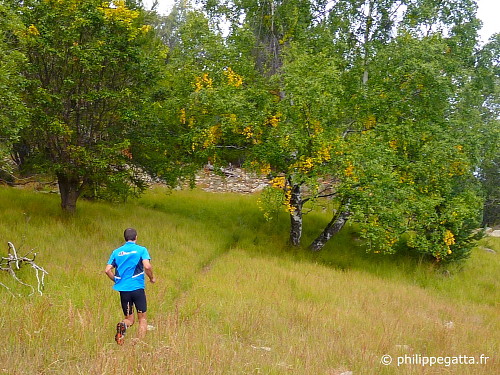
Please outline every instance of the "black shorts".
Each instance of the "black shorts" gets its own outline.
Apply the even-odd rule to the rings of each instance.
[[[134,291],[121,291],[120,294],[121,303],[123,312],[125,316],[132,315],[134,311],[134,305],[138,313],[145,313],[147,310],[147,304],[145,290],[143,289],[139,289]]]

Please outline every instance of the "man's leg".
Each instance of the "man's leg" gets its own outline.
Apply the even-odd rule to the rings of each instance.
[[[121,321],[126,324],[127,328],[131,327],[134,323],[134,315],[131,315],[126,317]]]
[[[120,345],[124,344],[125,334],[127,329],[134,324],[133,300],[132,296],[130,292],[120,292],[120,296],[122,309],[125,317],[122,321],[117,324],[116,328],[115,341]]]
[[[128,302],[126,308],[127,309],[124,309],[125,318],[123,320],[124,323],[129,327],[133,325],[135,320],[134,317],[134,315],[133,306],[131,302]]]
[[[147,321],[146,312],[138,312],[138,320],[139,324],[138,333],[138,337],[139,339],[143,339],[145,337],[147,330]]]
[[[142,340],[145,336],[147,331],[147,315],[146,317],[147,306],[146,295],[144,289],[136,290],[134,297],[134,303],[137,310],[138,321],[139,325],[138,332],[138,338]]]

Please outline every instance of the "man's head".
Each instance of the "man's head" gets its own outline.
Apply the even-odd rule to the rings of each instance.
[[[137,238],[137,232],[135,229],[131,228],[127,228],[124,232],[124,235],[125,241],[135,241]]]

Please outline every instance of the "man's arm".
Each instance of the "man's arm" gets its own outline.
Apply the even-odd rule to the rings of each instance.
[[[108,277],[113,281],[115,281],[115,276],[113,270],[114,267],[112,265],[108,264],[105,269],[105,272]]]
[[[147,276],[148,276],[151,283],[155,283],[156,281],[155,276],[154,278],[152,266],[149,260],[145,259],[141,261],[144,267],[144,270]]]

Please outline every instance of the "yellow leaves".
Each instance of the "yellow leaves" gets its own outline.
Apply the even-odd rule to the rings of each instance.
[[[220,123],[210,127],[202,130],[201,133],[196,136],[190,148],[194,151],[201,145],[202,148],[209,148],[217,144],[217,142],[221,139],[222,135],[222,131]]]
[[[199,76],[195,77],[195,92],[199,92],[200,91],[204,88],[211,89],[213,85],[213,80],[209,77],[208,73],[205,73],[201,76]]]
[[[402,183],[415,184],[415,182],[413,178],[410,174],[406,173],[403,173],[399,178],[399,183],[404,184]]]
[[[389,147],[394,150],[397,150],[398,141],[396,140],[391,140],[389,143]]]
[[[376,124],[376,119],[374,115],[370,115],[365,121],[364,123],[365,129],[369,130],[370,129],[374,128]]]
[[[231,67],[227,67],[229,68],[225,69],[224,74],[227,78],[228,79],[228,83],[230,86],[239,87],[243,84],[243,77],[234,72]]]
[[[284,205],[287,212],[293,214],[295,210],[291,203],[291,197],[292,193],[290,189],[288,189],[285,193]]]
[[[185,108],[182,108],[180,111],[180,120],[181,124],[186,124],[186,112]]]
[[[467,164],[463,162],[459,161],[455,161],[449,165],[449,169],[448,174],[450,177],[455,176],[460,176],[465,174],[468,168]]]
[[[280,121],[280,119],[282,115],[281,113],[278,113],[275,115],[270,116],[267,120],[267,124],[268,124],[275,128],[276,127],[277,127]]]
[[[398,238],[394,236],[387,234],[386,235],[386,242],[389,247],[392,247],[398,240]]]
[[[283,190],[284,190],[284,195],[282,203],[285,208],[286,211],[292,214],[294,213],[295,209],[291,203],[292,195],[292,190],[289,185],[288,187],[287,184],[286,177],[284,176],[280,176],[276,177],[270,181],[272,187],[276,189]]]
[[[32,41],[34,42],[39,35],[40,37],[40,33],[37,27],[33,24],[30,25],[30,26],[25,29],[22,33],[23,36],[27,37],[27,39]]]
[[[294,163],[291,167],[295,169],[299,169],[301,172],[306,173],[310,172],[315,166],[327,161],[331,160],[331,154],[330,152],[331,146],[325,146],[317,151],[313,157],[309,156],[301,156],[298,161]]]
[[[135,38],[139,34],[143,35],[149,33],[152,29],[152,25],[143,25],[137,28],[132,27],[132,22],[139,17],[140,13],[138,10],[133,10],[127,7],[125,0],[114,0],[110,2],[103,2],[101,6],[97,8],[103,13],[106,20],[120,24],[124,26],[129,32],[128,39],[131,40]]]
[[[252,138],[254,134],[251,126],[247,126],[242,130],[242,134],[248,139]]]
[[[252,127],[252,125],[249,125],[244,128],[238,132],[246,137],[246,139],[251,139],[253,144],[261,144],[262,142],[262,136],[263,132],[262,129]],[[235,121],[236,119],[236,115],[234,115]]]
[[[159,52],[158,57],[162,59],[166,59],[168,55],[168,51],[169,51],[167,46],[164,46],[160,48]]]
[[[142,34],[146,34],[152,30],[152,26],[150,25],[144,25],[140,27],[139,30]]]
[[[346,177],[353,177],[354,173],[354,166],[349,160],[348,164],[349,165],[345,168],[344,173]]]
[[[309,172],[314,166],[314,160],[312,157],[308,157],[302,156],[297,162],[292,165],[292,168],[296,168],[300,170],[305,173]]]
[[[450,248],[451,245],[455,244],[455,239],[454,235],[450,230],[446,230],[444,234],[443,240],[446,245],[447,249],[447,253],[449,256],[452,252],[452,250]]]
[[[302,168],[305,170],[312,169],[312,168],[314,165],[314,159],[310,157],[306,157],[305,160],[301,162],[302,164]]]
[[[221,137],[222,133],[220,124],[219,124],[212,126],[203,132],[205,137],[205,140],[202,147],[207,148],[216,144],[218,140]]]
[[[139,15],[139,11],[129,9],[126,5],[124,0],[114,0],[111,2],[103,2],[102,6],[97,8],[104,13],[105,18],[114,21],[121,22],[129,26],[135,18],[136,19]]]
[[[451,231],[447,230],[446,230],[444,234],[444,238],[443,239],[445,243],[447,246],[451,246],[451,245],[455,244],[455,239],[454,235]]]
[[[357,172],[356,174],[356,169],[353,163],[349,160],[345,169],[344,170],[344,176],[349,179],[350,179],[355,182],[357,182],[359,181],[359,177]]]
[[[280,177],[275,177],[271,182],[272,187],[280,189],[282,189],[284,188],[286,184],[286,180],[284,176],[278,176]]]
[[[317,153],[316,159],[317,159],[319,163],[330,160],[331,159],[330,148],[331,147],[325,146],[324,148],[320,149]]]
[[[34,24],[31,24],[27,29],[27,34],[31,36],[39,36],[40,34],[39,30],[38,30]]]
[[[314,120],[310,122],[313,128],[314,136],[318,135],[323,132],[323,128],[319,120]]]
[[[271,172],[271,168],[269,163],[265,163],[262,165],[261,166],[260,170],[261,174],[266,175],[270,173]]]

